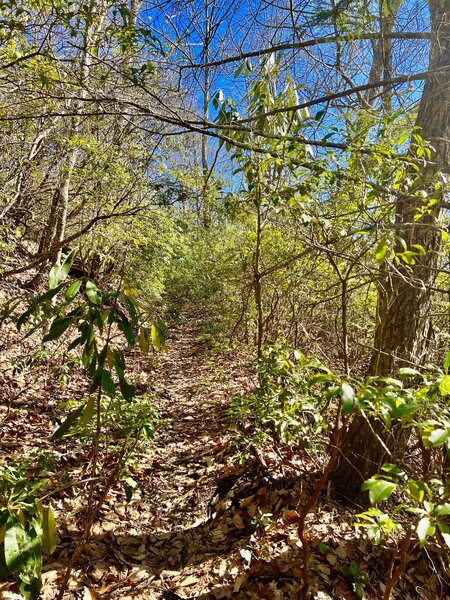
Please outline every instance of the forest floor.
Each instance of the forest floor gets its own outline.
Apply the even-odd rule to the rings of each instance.
[[[321,460],[299,449],[286,446],[278,451],[269,445],[261,449],[242,444],[240,430],[228,417],[229,400],[236,394],[247,392],[256,384],[249,360],[236,350],[216,350],[202,333],[202,318],[197,314],[171,330],[167,353],[159,356],[155,365],[136,351],[127,358],[140,394],[154,402],[162,422],[153,441],[140,449],[130,473],[138,485],[129,503],[120,484],[113,488],[107,497],[82,556],[72,574],[67,598],[136,598],[161,600],[230,598],[278,600],[299,599],[302,585],[302,550],[297,534],[298,512],[322,466]],[[311,554],[310,559],[312,597],[319,600],[364,598],[370,600],[381,599],[393,552],[384,546],[372,547],[361,531],[354,528],[352,513],[325,495],[307,518],[307,538]],[[59,456],[58,470],[70,465],[72,477],[78,472],[80,480],[84,478],[86,466],[75,443],[51,442],[51,436],[62,417],[57,408],[61,401],[87,392],[76,376],[63,389],[50,374],[12,375],[4,356],[2,377],[3,391],[0,407],[0,464],[38,448]],[[76,545],[85,512],[85,498],[81,489],[69,487],[52,495],[51,503],[57,519],[59,538],[58,550],[44,562],[42,600],[55,598],[68,560]],[[419,551],[411,556],[404,576],[392,598],[434,600],[447,598],[444,572],[438,557]],[[0,583],[0,599],[8,600],[19,598],[13,580]]]

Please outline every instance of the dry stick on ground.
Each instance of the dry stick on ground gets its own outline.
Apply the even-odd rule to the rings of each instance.
[[[310,596],[310,588],[309,555],[309,547],[305,537],[305,520],[310,510],[314,505],[327,482],[331,472],[335,465],[338,455],[341,441],[345,435],[348,418],[343,416],[341,426],[341,403],[339,403],[334,426],[330,442],[331,452],[328,462],[321,476],[317,482],[308,500],[303,506],[299,516],[298,535],[302,545],[303,561],[303,579],[302,596],[304,600],[308,600]]]

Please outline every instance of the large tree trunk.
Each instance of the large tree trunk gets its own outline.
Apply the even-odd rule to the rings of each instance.
[[[414,266],[385,266],[380,287],[374,351],[371,366],[371,374],[388,374],[405,365],[420,365],[425,360],[430,341],[432,292],[434,282],[438,271],[438,254],[442,237],[437,222],[441,216],[445,195],[444,189],[436,192],[434,188],[440,172],[448,175],[450,170],[450,54],[450,0],[429,0],[432,35],[429,69],[434,72],[426,82],[420,104],[416,124],[423,139],[432,145],[432,158],[422,173],[423,188],[428,194],[428,200],[436,196],[437,203],[432,213],[416,222],[414,216],[422,206],[424,200],[418,195],[401,195],[396,202],[395,234],[406,242],[408,249],[414,249],[412,244],[419,244],[426,252],[417,258]],[[386,461],[387,453],[379,441],[379,436],[392,452],[388,462],[400,461],[407,437],[400,428],[389,433],[378,423],[370,423],[362,417],[356,417],[350,427],[341,451],[341,457],[331,478],[338,494],[352,500],[360,497],[360,490],[362,482],[378,471],[380,466]]]

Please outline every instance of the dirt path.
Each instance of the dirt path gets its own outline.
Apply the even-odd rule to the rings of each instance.
[[[124,535],[116,537],[116,558],[128,558],[127,562],[131,565],[136,557],[134,550],[138,549],[139,563],[131,574],[136,580],[126,587],[104,586],[105,597],[166,599],[216,597],[216,592],[211,591],[225,575],[229,550],[240,536],[231,536],[224,515],[213,514],[218,481],[236,469],[231,459],[232,449],[226,414],[230,397],[250,385],[249,373],[233,353],[217,355],[210,352],[207,344],[197,338],[201,323],[200,318],[192,318],[172,331],[168,344],[168,352],[160,357],[160,364],[152,375],[156,406],[164,424],[159,430],[147,454],[141,457],[138,470],[145,480],[140,482],[140,490],[126,512],[126,516],[133,528],[124,530]],[[245,537],[248,533],[242,526],[241,531]]]
[[[254,383],[249,367],[236,351],[214,351],[201,338],[202,318],[192,317],[171,330],[167,353],[159,356],[156,370],[137,350],[126,357],[130,376],[137,383],[141,400],[154,403],[164,422],[149,445],[142,449],[130,471],[138,486],[128,503],[121,483],[109,493],[78,566],[74,569],[67,600],[127,599],[162,600],[234,598],[240,600],[299,600],[302,583],[302,553],[297,530],[298,512],[310,492],[311,482],[322,469],[314,453],[298,447],[248,444],[241,464],[237,461],[238,431],[226,417],[230,401],[235,394],[249,390]],[[378,600],[390,559],[381,545],[374,548],[353,526],[353,515],[324,495],[307,518],[313,597],[317,600],[357,600],[355,582],[359,576],[367,600]],[[59,387],[50,378],[39,394],[33,386],[26,387],[28,394],[16,398],[10,418],[3,425],[1,444],[5,460],[36,447],[36,441],[50,452],[59,454],[63,465],[70,461],[70,476],[83,478],[87,462],[75,436],[55,443],[50,439],[61,413],[54,406],[64,398],[81,398],[85,379],[74,379],[72,387]],[[71,487],[52,498],[60,538],[55,554],[44,561],[41,600],[55,600],[63,571],[76,545],[85,518],[86,490]],[[419,584],[425,600],[449,599],[443,575],[431,558],[416,555],[393,598],[415,600]],[[12,578],[0,584],[0,600],[21,600]]]

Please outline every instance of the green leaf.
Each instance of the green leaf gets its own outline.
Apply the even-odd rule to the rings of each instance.
[[[121,329],[125,336],[129,345],[129,346],[133,347],[135,345],[136,341],[134,334],[133,328],[129,320],[123,314],[117,322],[120,329]]]
[[[417,370],[412,368],[406,367],[402,368],[401,367],[398,371],[398,374],[401,376],[421,376],[421,373]]]
[[[64,259],[61,265],[55,264],[50,271],[49,276],[49,287],[52,289],[59,285],[60,282],[65,280],[69,272],[73,262],[76,252],[76,250],[72,250]]]
[[[168,328],[164,321],[158,316],[155,321],[151,328],[151,332],[152,344],[156,351],[166,351],[167,349],[166,343],[167,335]]]
[[[20,331],[20,329],[26,322],[34,313],[36,309],[36,305],[33,305],[23,313],[20,315],[16,323],[17,330]]]
[[[421,503],[424,499],[425,493],[429,491],[428,486],[424,482],[415,480],[409,479],[407,483],[408,490],[411,496],[416,502]]]
[[[105,393],[107,395],[110,397],[114,397],[115,395],[116,390],[115,389],[115,385],[112,379],[111,375],[109,371],[103,368],[101,380],[102,389]]]
[[[82,284],[82,279],[79,279],[70,284],[65,293],[65,299],[67,302],[71,302],[75,297],[78,293]]]
[[[139,346],[141,350],[144,354],[148,354],[149,353],[150,345],[150,334],[148,328],[144,327],[141,327],[139,333]]]
[[[130,502],[132,498],[134,490],[136,489],[138,485],[136,481],[130,477],[128,477],[124,479],[123,484],[126,498],[127,502]]]
[[[347,383],[343,383],[341,386],[342,411],[343,416],[350,414],[352,412],[354,405],[354,401],[355,393],[353,388]]]
[[[116,371],[119,378],[123,377],[124,376],[125,366],[125,361],[122,352],[119,350],[114,350],[114,359]]]
[[[450,549],[450,527],[445,523],[439,520],[437,520],[437,525],[442,537],[447,545]]]
[[[378,245],[375,251],[375,257],[377,261],[381,263],[383,261],[384,257],[386,254],[388,247],[386,240],[381,240]]]
[[[444,375],[441,380],[439,387],[440,393],[442,396],[446,396],[450,394],[450,375]]]
[[[392,377],[381,377],[376,379],[383,382],[388,386],[391,386],[401,388],[403,388],[403,383],[399,380]]]
[[[441,505],[439,505],[437,506],[434,511],[436,515],[440,515],[438,516],[445,515],[450,515],[450,503],[445,503]]]
[[[80,422],[83,426],[86,426],[91,420],[93,416],[94,412],[95,404],[95,400],[93,396],[89,397],[84,409],[81,417]]]
[[[4,541],[4,551],[5,561],[8,569],[18,577],[20,581],[19,588],[24,597],[30,600],[37,600],[41,584],[41,562],[40,539],[37,533],[32,527],[28,534],[18,520],[14,517],[9,518]]]
[[[435,447],[439,446],[446,442],[450,435],[450,431],[446,429],[437,428],[431,433],[428,438],[428,442],[430,446]]]
[[[136,390],[134,386],[130,385],[126,381],[123,377],[119,379],[119,384],[122,396],[127,400],[129,401],[129,400],[133,399],[136,394]]]
[[[426,542],[426,538],[431,535],[434,535],[435,531],[435,526],[431,521],[429,517],[425,516],[419,522],[416,530],[419,541],[420,546],[423,547]]]
[[[49,331],[43,338],[44,342],[53,340],[59,338],[68,328],[75,320],[75,318],[70,316],[66,316],[61,318],[56,318],[52,323]]]
[[[96,306],[100,306],[102,302],[102,296],[100,291],[93,281],[88,280],[86,284],[85,293],[89,301]]]
[[[85,403],[70,413],[53,435],[52,438],[55,441],[63,437],[76,422],[80,417],[85,409]]]
[[[316,385],[322,383],[328,382],[333,380],[333,375],[328,373],[324,374],[325,373],[320,373],[311,377],[308,381],[308,386],[311,386]]]
[[[397,487],[395,483],[380,479],[375,479],[373,478],[366,481],[362,484],[362,491],[369,491],[369,498],[372,505],[374,505],[389,498],[395,489]]]
[[[127,304],[130,317],[132,325],[135,326],[137,323],[139,319],[139,315],[137,307],[135,303],[129,296],[125,294],[124,296],[126,304]]]
[[[56,287],[52,289],[49,290],[41,296],[37,298],[34,302],[36,305],[44,303],[50,300],[58,294],[61,289],[65,287],[66,283],[63,282]]]
[[[55,551],[57,544],[57,533],[55,521],[53,513],[50,507],[46,507],[43,512],[41,524],[42,528],[42,550],[45,554],[50,555]]]

